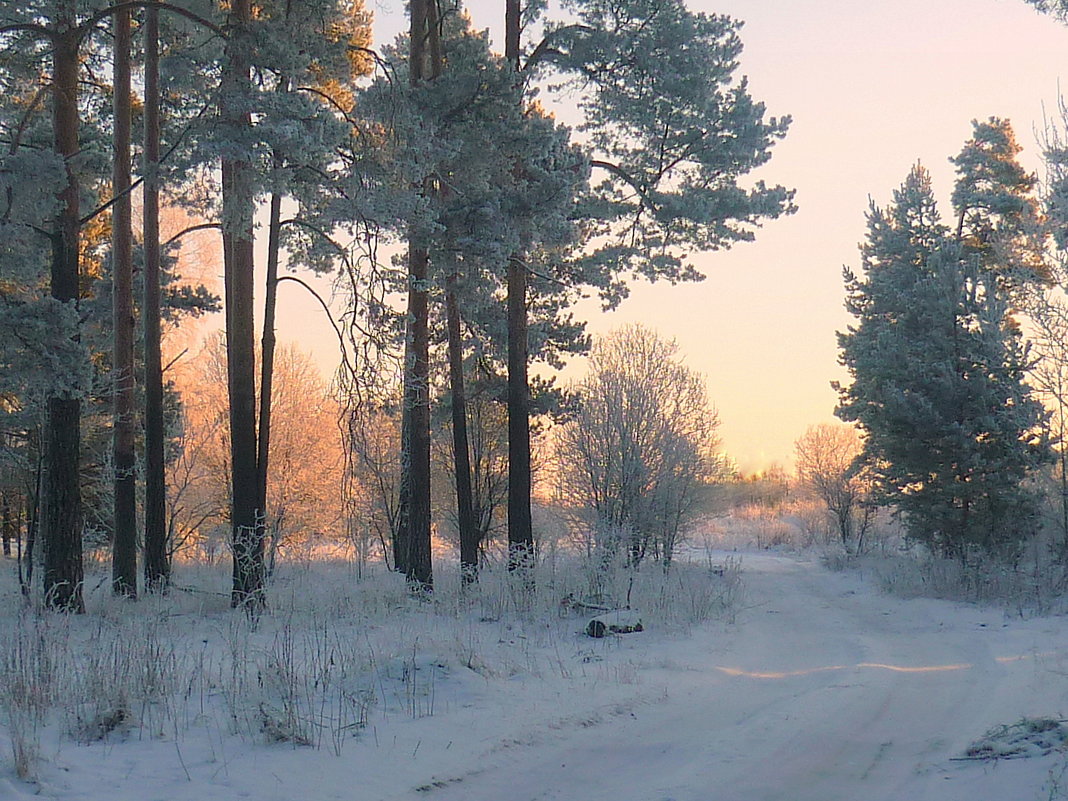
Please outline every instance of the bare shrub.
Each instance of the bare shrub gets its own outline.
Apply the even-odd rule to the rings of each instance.
[[[875,557],[863,563],[872,568],[885,591],[905,597],[931,597],[952,600],[996,604],[1018,615],[1046,614],[1063,606],[1063,591],[1067,577],[1064,569],[1043,540],[1036,538],[1030,542],[1022,553],[1013,558],[975,551],[966,560],[937,557],[925,551]]]
[[[66,641],[66,618],[52,616],[32,607],[18,615],[2,636],[7,645],[0,653],[0,702],[9,730],[14,765],[17,776],[25,780],[36,776],[41,748],[40,734],[49,710],[54,703],[61,681],[57,668],[63,663],[62,654]]]

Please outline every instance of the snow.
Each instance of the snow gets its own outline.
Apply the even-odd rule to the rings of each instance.
[[[325,601],[337,588],[323,578],[318,612],[265,621],[251,632],[218,601],[193,611],[128,611],[107,607],[53,626],[68,626],[72,647],[98,647],[109,624],[142,632],[179,662],[196,668],[163,708],[138,707],[102,740],[71,735],[73,714],[54,715],[43,725],[36,781],[16,778],[6,728],[0,729],[0,799],[43,798],[71,801],[229,801],[450,799],[606,801],[764,801],[1048,799],[1066,762],[1062,750],[1035,747],[1028,757],[988,761],[965,758],[969,748],[1002,732],[1017,734],[1023,718],[1061,720],[1068,705],[1068,620],[1058,617],[1022,619],[988,607],[885,596],[862,573],[831,573],[810,557],[750,552],[741,557],[745,594],[736,614],[694,625],[659,625],[643,612],[645,631],[593,640],[581,632],[588,615],[523,621],[486,609],[446,616],[411,606],[401,594],[363,598],[365,616]],[[254,666],[241,681],[226,678],[230,651]],[[347,687],[346,693],[316,693],[312,674],[325,686]],[[293,725],[319,747],[294,745]],[[258,704],[233,704],[237,686]],[[306,698],[320,698],[320,709],[309,708]]]

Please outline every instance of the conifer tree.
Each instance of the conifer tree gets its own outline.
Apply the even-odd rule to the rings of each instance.
[[[144,68],[144,106],[142,165],[143,190],[142,227],[142,243],[144,255],[142,321],[144,345],[144,459],[145,481],[144,521],[144,575],[146,591],[164,591],[169,583],[170,568],[167,547],[164,400],[161,315],[160,178],[161,106],[159,73],[160,23],[159,11],[153,7],[145,10],[143,33]]]
[[[965,255],[976,255],[986,269],[997,273],[1002,283],[1010,288],[1050,279],[1049,270],[1044,258],[1043,233],[1036,190],[1038,182],[1037,176],[1026,172],[1016,157],[1021,150],[1008,120],[993,117],[985,121],[972,120],[973,134],[956,157],[949,159],[956,167],[958,176],[952,196],[953,208],[957,215],[956,237],[960,242]]]
[[[397,77],[410,77],[411,51],[424,47],[425,22],[381,58],[394,72],[377,80],[357,103],[366,131],[387,133],[381,156],[388,164],[349,159],[374,200],[359,210],[387,231],[392,229],[387,214],[409,221],[408,242],[429,240],[428,285],[449,297],[451,275],[464,325],[479,336],[478,350],[507,365],[510,432],[510,546],[512,566],[529,563],[533,545],[530,517],[529,435],[531,390],[526,370],[531,359],[556,360],[587,345],[581,323],[571,318],[570,307],[586,286],[598,287],[607,306],[620,302],[631,274],[682,281],[700,278],[688,257],[693,250],[723,248],[751,238],[760,221],[793,211],[792,193],[780,187],[740,188],[738,179],[768,159],[771,146],[785,134],[789,119],[765,120],[764,110],[732,76],[740,46],[733,20],[692,14],[677,2],[606,4],[590,0],[573,4],[579,23],[550,26],[543,42],[524,50],[522,32],[544,9],[507,4],[504,58],[490,59],[484,42],[474,59],[476,36],[441,39],[448,65],[443,74],[406,96]],[[535,84],[552,73],[583,98],[589,144],[582,147],[534,101]],[[415,452],[409,402],[401,428],[405,465]],[[414,502],[411,481],[403,481],[399,517],[407,521]],[[620,85],[646,86],[647,97],[621,96]],[[447,7],[442,15],[446,29],[463,17]],[[407,546],[395,548],[397,567],[403,567]],[[590,166],[601,173],[599,183],[589,186]],[[657,151],[665,156],[662,164],[649,159]],[[435,191],[423,192],[428,176]]]
[[[1023,480],[1049,456],[1037,432],[1045,414],[1024,381],[1027,363],[1019,331],[1011,319],[1005,289],[996,270],[964,242],[956,239],[940,221],[928,173],[917,165],[885,210],[872,206],[868,215],[868,238],[862,248],[863,276],[846,269],[847,308],[859,321],[839,336],[841,359],[854,381],[847,387],[839,387],[838,416],[859,424],[866,436],[864,452],[884,502],[902,510],[911,535],[941,554],[964,560],[973,546],[992,552],[1013,547],[1035,529],[1035,501]]]
[[[330,181],[329,171],[339,140],[348,136],[343,107],[355,74],[353,52],[370,22],[360,4],[341,0],[312,0],[300,3],[236,1],[218,6],[227,19],[223,54],[207,46],[202,63],[192,57],[186,71],[218,78],[218,107],[197,115],[190,137],[195,144],[187,158],[192,165],[221,164],[221,197],[213,209],[222,232],[225,275],[231,463],[231,541],[234,558],[232,602],[255,612],[265,604],[265,505],[270,425],[269,414],[257,415],[254,316],[254,216],[259,203],[268,194],[275,198],[269,233],[268,314],[263,338],[269,345],[273,338],[273,308],[285,225],[310,225],[301,215],[287,221],[280,218],[282,197],[311,193],[304,184]],[[270,405],[271,353],[263,362],[262,407]],[[319,228],[319,235],[330,242],[329,229]]]
[[[13,9],[0,18],[0,40],[8,51],[23,45],[29,53],[39,53],[42,43],[50,54],[51,144],[49,179],[55,198],[50,220],[41,219],[24,221],[31,230],[44,231],[50,243],[50,279],[51,311],[58,325],[52,355],[57,368],[47,386],[41,519],[45,598],[52,607],[77,612],[85,611],[82,595],[83,572],[81,535],[82,509],[79,462],[81,442],[80,419],[84,387],[76,376],[84,374],[77,308],[80,291],[81,178],[76,160],[80,153],[79,61],[84,40],[92,28],[78,18],[78,6],[74,0],[56,0],[32,15],[25,9]],[[8,216],[14,207],[14,192],[26,187],[8,185]],[[45,96],[42,91],[31,102],[28,115]],[[18,162],[17,139],[9,159]]]
[[[113,85],[114,129],[113,138],[113,206],[112,235],[113,337],[113,431],[114,509],[112,579],[114,593],[130,597],[137,597],[137,535],[134,378],[133,237],[131,206],[131,128],[132,124],[131,91],[131,11],[127,8],[114,14]]]

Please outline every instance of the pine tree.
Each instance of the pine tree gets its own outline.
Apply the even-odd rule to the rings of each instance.
[[[956,157],[949,159],[956,167],[958,175],[952,197],[953,208],[957,215],[956,237],[960,242],[966,255],[976,255],[986,270],[998,273],[1000,282],[1010,288],[1049,279],[1049,269],[1043,257],[1043,235],[1036,189],[1038,182],[1036,175],[1026,172],[1016,159],[1020,149],[1009,121],[993,117],[983,122],[972,120],[973,134]]]
[[[596,180],[582,192],[574,216],[582,221],[587,242],[561,272],[564,285],[596,285],[606,306],[612,307],[625,298],[627,277],[689,281],[704,278],[693,265],[689,254],[730,247],[734,242],[751,240],[760,221],[793,212],[792,191],[758,181],[748,190],[739,185],[740,178],[769,159],[771,146],[786,134],[790,118],[765,120],[764,106],[752,100],[745,82],[733,78],[741,48],[738,22],[727,17],[690,12],[682,2],[574,0],[565,4],[574,21],[548,23],[546,36],[523,57],[521,32],[542,7],[522,8],[518,0],[506,2],[506,59],[521,76],[521,87],[530,92],[545,72],[562,81],[556,86],[578,94],[587,141],[584,161],[593,168]],[[530,518],[528,343],[524,310],[529,301],[527,264],[534,250],[527,244],[508,261],[509,379],[510,461],[509,540],[520,564],[533,546]]]
[[[131,78],[131,10],[125,9],[114,14],[113,86],[114,128],[112,192],[114,197],[112,228],[113,302],[113,434],[114,508],[112,583],[115,594],[135,598],[137,593],[137,537],[134,372],[133,238],[131,208],[131,127],[132,123]]]
[[[941,554],[965,559],[973,545],[992,552],[1016,544],[1035,528],[1035,502],[1023,481],[1049,454],[1036,433],[1045,415],[1024,381],[1027,363],[1018,328],[1011,320],[1006,294],[996,271],[984,264],[981,256],[950,235],[938,216],[928,173],[916,166],[885,210],[872,206],[868,216],[868,239],[862,248],[863,278],[846,269],[847,308],[859,321],[839,336],[841,359],[854,380],[848,387],[840,387],[839,417],[859,424],[866,435],[865,452],[884,501],[902,510],[911,535]]]
[[[145,101],[142,162],[143,191],[142,240],[144,255],[142,321],[144,345],[144,448],[145,490],[144,513],[144,582],[146,590],[163,592],[169,583],[170,565],[167,551],[168,537],[166,518],[167,489],[165,475],[165,439],[161,312],[160,185],[161,106],[159,72],[160,19],[158,9],[150,8],[145,11],[143,32]]]
[[[271,269],[267,287],[273,308],[280,248],[286,245],[281,228],[286,224],[308,224],[301,215],[291,220],[280,220],[281,196],[313,194],[306,183],[330,182],[329,169],[339,142],[349,136],[343,108],[355,75],[352,51],[369,21],[359,4],[338,0],[318,0],[299,4],[239,0],[219,6],[227,18],[227,36],[221,60],[209,59],[204,71],[219,73],[219,115],[206,115],[194,129],[199,144],[192,158],[200,164],[221,163],[221,203],[217,209],[222,232],[225,274],[231,466],[231,533],[234,562],[232,602],[255,612],[265,604],[265,539],[264,518],[270,415],[257,418],[254,317],[254,217],[259,200],[268,193],[276,197],[269,234]],[[264,404],[269,408],[271,358],[264,360]],[[271,344],[273,320],[269,313],[263,338]],[[329,228],[318,227],[319,236],[331,243]]]
[[[54,0],[33,15],[24,9],[14,9],[0,18],[0,42],[13,51],[22,39],[27,52],[39,54],[41,42],[48,46],[51,75],[50,95],[52,112],[50,177],[55,197],[47,223],[44,217],[26,222],[32,230],[45,230],[50,243],[49,288],[59,332],[49,354],[58,368],[47,388],[41,514],[45,598],[52,607],[78,612],[84,611],[82,592],[82,503],[79,467],[81,440],[80,419],[85,388],[75,377],[84,371],[77,307],[80,295],[80,251],[83,221],[80,208],[82,179],[77,161],[81,149],[80,132],[79,86],[81,49],[90,28],[79,19],[75,0]],[[27,119],[44,95],[43,89],[26,109]],[[8,206],[13,206],[13,193],[25,187],[9,184]],[[17,139],[8,157],[18,168]],[[57,181],[56,168],[62,177]]]
[[[522,33],[544,9],[507,3],[504,57],[491,57],[483,35],[463,34],[464,16],[445,10],[440,45],[449,66],[438,76],[403,87],[400,81],[430,57],[411,57],[436,42],[421,6],[414,3],[412,35],[381,54],[392,73],[375,81],[357,102],[362,130],[385,135],[376,157],[350,155],[354,184],[371,189],[358,211],[385,231],[398,235],[393,219],[406,220],[410,256],[427,244],[426,281],[403,278],[402,291],[426,286],[448,298],[455,287],[457,311],[479,342],[476,351],[507,367],[509,420],[509,540],[512,566],[529,563],[533,555],[529,432],[532,396],[528,368],[539,357],[557,365],[561,355],[588,347],[582,324],[571,317],[570,307],[588,286],[597,287],[608,307],[620,302],[631,274],[676,281],[700,279],[689,254],[751,239],[759,221],[792,212],[792,193],[782,187],[738,186],[742,176],[769,159],[771,146],[786,133],[789,119],[765,119],[763,106],[751,100],[744,82],[732,78],[740,45],[734,20],[691,13],[680,3],[583,1],[572,4],[578,23],[548,26],[545,40],[524,51]],[[581,146],[534,101],[535,85],[551,76],[582,96],[587,145]],[[409,479],[419,474],[411,459],[424,451],[412,413],[423,409],[423,398],[404,404],[402,457]],[[426,488],[407,479],[401,484],[400,529],[424,539],[424,525],[411,522],[412,509],[423,510]],[[395,543],[396,564],[411,572],[405,543]],[[589,185],[591,166],[602,174],[597,185]],[[426,383],[408,380],[410,395]],[[408,317],[409,325],[422,319],[421,311]]]
[[[411,59],[408,37],[382,54],[408,82],[403,88],[387,74],[376,79],[358,99],[365,127],[389,133],[374,165],[362,164],[354,152],[353,171],[371,183],[371,208],[388,209],[394,218],[376,217],[385,232],[408,241],[410,258],[424,250],[426,258],[413,261],[399,283],[413,303],[426,293],[427,347],[437,338],[436,324],[445,323],[441,338],[451,347],[450,388],[459,508],[472,507],[464,528],[463,569],[469,579],[478,567],[473,491],[466,491],[462,455],[470,449],[462,444],[466,419],[462,366],[468,354],[499,365],[505,362],[506,327],[500,310],[507,292],[506,264],[510,255],[521,251],[521,241],[544,247],[566,246],[573,237],[574,223],[567,218],[573,207],[574,183],[584,181],[587,172],[582,156],[568,142],[567,131],[535,107],[524,108],[513,70],[490,52],[488,38],[461,15],[449,14],[442,20],[440,43],[430,36],[423,58]],[[412,540],[428,543],[429,483],[423,480],[427,439],[420,437],[431,401],[429,372],[415,372],[416,337],[409,335],[406,361],[409,366],[404,407],[402,459],[405,476],[401,486],[401,542],[395,543],[396,566],[413,578],[423,569],[409,562]],[[534,338],[535,355],[563,349],[577,328],[562,318],[560,305],[542,303],[530,314],[541,326]],[[404,326],[422,342],[423,306],[411,307]],[[447,67],[439,72],[432,69],[436,47],[447,57]],[[411,69],[426,67],[424,80],[411,81]],[[525,273],[538,253],[519,260]]]

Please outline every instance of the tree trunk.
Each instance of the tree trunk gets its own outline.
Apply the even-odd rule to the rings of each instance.
[[[231,520],[233,559],[232,606],[245,606],[253,614],[264,608],[264,522],[258,514],[257,454],[254,343],[254,256],[253,245],[254,191],[253,168],[247,155],[232,153],[222,159],[223,232],[227,362],[231,454]],[[226,64],[221,87],[221,120],[231,138],[238,141],[252,136],[251,116],[245,105],[252,89],[247,29],[251,21],[251,0],[233,0],[230,10],[231,37],[227,45]]]
[[[131,198],[129,194],[131,181],[131,79],[130,75],[131,11],[127,9],[114,14],[113,96],[114,118],[113,143],[113,195],[116,200],[113,206],[112,229],[113,301],[113,454],[114,485],[112,582],[114,594],[135,598],[137,593],[136,466],[134,444],[134,332]]]
[[[518,73],[520,69],[521,8],[520,0],[506,0],[505,17],[505,58],[514,71]]]
[[[3,555],[8,557],[11,556],[11,542],[14,537],[15,532],[14,519],[12,512],[10,494],[6,492],[0,494],[0,508],[2,515],[2,539]]]
[[[280,247],[281,209],[281,195],[276,192],[271,196],[270,210],[264,319],[261,343],[261,360],[257,462],[257,516],[267,524],[267,494],[269,463],[271,419],[271,406],[273,383],[273,369],[276,344],[275,327]],[[273,574],[274,548],[272,542],[271,557],[271,566],[268,572]]]
[[[457,518],[460,541],[460,558],[462,585],[468,585],[478,580],[479,534],[473,508],[470,449],[468,439],[460,313],[455,289],[456,279],[455,273],[448,280],[446,287],[446,311],[447,319],[455,483],[457,506]]]
[[[423,590],[432,590],[431,539],[429,366],[429,334],[428,301],[429,255],[420,235],[413,230],[409,233],[408,266],[408,320],[405,363],[404,404],[408,425],[406,449],[402,456],[402,493],[407,492],[407,522],[404,547],[404,565],[406,578],[413,586]],[[414,86],[421,82],[425,69],[425,48],[428,31],[429,5],[432,0],[411,0],[410,82]]]
[[[519,258],[513,258],[509,261],[507,281],[508,353],[508,426],[509,448],[508,518],[509,569],[531,569],[534,557],[531,509],[531,476],[529,414],[529,393],[527,371],[527,354],[528,350],[526,296],[527,276],[525,266]]]
[[[427,250],[409,243],[409,299],[408,306],[411,346],[405,370],[406,376],[404,391],[409,417],[408,450],[406,463],[408,492],[408,527],[406,536],[405,575],[413,586],[423,590],[431,590],[433,583],[431,556],[431,517],[429,373],[429,335],[427,282],[429,262]]]
[[[394,571],[407,574],[408,541],[411,499],[410,482],[410,458],[411,448],[410,439],[411,419],[407,389],[408,370],[407,366],[411,357],[411,336],[409,330],[411,324],[406,325],[404,383],[401,414],[401,479],[398,491],[397,519],[392,531],[393,536],[392,545]]]
[[[47,399],[47,418],[45,440],[45,471],[43,512],[44,588],[46,603],[53,608],[80,613],[85,612],[82,593],[83,571],[81,529],[81,498],[79,474],[81,402],[79,398],[53,395]],[[79,68],[75,0],[58,2],[57,33],[53,40],[53,106],[54,150],[66,163],[67,186],[59,193],[59,211],[52,236],[51,295],[62,304],[77,305],[79,289],[79,186],[72,162],[79,152],[78,74]]]
[[[527,288],[526,266],[516,253],[509,261],[507,271],[508,387],[507,395],[509,450],[508,517],[509,570],[528,570],[533,566],[534,552],[531,512],[531,484],[529,414],[529,390],[527,370],[528,347],[526,298]],[[519,0],[506,0],[506,59],[515,71],[519,72],[521,18]]]
[[[1058,408],[1059,430],[1062,441],[1058,450],[1058,456],[1060,471],[1060,490],[1062,535],[1060,544],[1062,560],[1068,560],[1068,446],[1063,440],[1068,434],[1066,427],[1066,404],[1062,376],[1059,369],[1057,377],[1057,389],[1056,397]]]
[[[145,506],[144,567],[145,590],[161,593],[167,589],[170,573],[166,513],[166,481],[165,477],[163,387],[161,340],[161,314],[158,168],[160,156],[159,34],[158,9],[146,7],[144,34],[145,66],[145,96],[143,166],[143,196],[144,298],[142,312],[144,337],[145,445]]]
[[[43,454],[40,454],[37,464],[32,501],[27,497],[26,510],[26,536],[25,547],[19,552],[19,574],[20,588],[23,596],[28,598],[31,592],[34,572],[34,563],[39,540],[41,500],[43,489]]]

